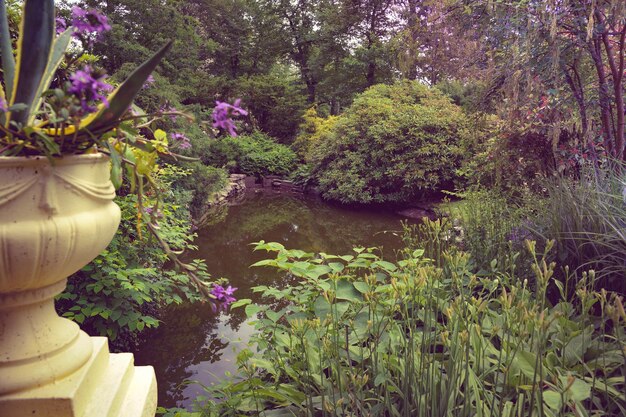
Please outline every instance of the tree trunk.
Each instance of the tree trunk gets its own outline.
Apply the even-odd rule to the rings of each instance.
[[[608,36],[607,30],[603,31],[602,38],[613,79],[613,84],[614,98],[616,107],[615,124],[615,152],[614,156],[619,160],[623,159],[624,155],[624,100],[622,83],[624,67],[624,39],[626,35],[626,27],[624,27],[620,34],[620,39],[618,45],[619,65],[615,61],[615,52]]]
[[[594,63],[598,77],[599,103],[601,111],[601,120],[605,145],[605,147],[612,155],[614,152],[614,148],[615,144],[613,134],[613,126],[611,122],[611,113],[609,89],[602,56],[601,41],[599,38],[595,37],[588,42],[588,50],[590,53]]]
[[[567,67],[563,63],[562,68],[567,83],[570,88],[578,106],[579,114],[581,118],[582,132],[581,134],[583,142],[587,142],[588,126],[588,119],[585,101],[584,100],[584,92],[583,87],[580,83],[580,79],[577,75],[577,71],[574,63],[572,66],[572,71],[577,79],[572,77]]]

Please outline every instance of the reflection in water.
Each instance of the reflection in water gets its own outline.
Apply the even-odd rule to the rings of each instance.
[[[188,257],[205,259],[210,273],[215,277],[227,277],[233,286],[239,288],[235,295],[238,299],[251,297],[256,303],[260,301],[250,288],[258,285],[283,286],[287,283],[284,276],[270,269],[248,267],[253,263],[267,257],[267,253],[254,253],[250,243],[262,240],[280,242],[288,248],[298,248],[307,251],[346,254],[355,246],[381,247],[385,258],[395,258],[395,251],[402,245],[399,236],[401,218],[394,214],[360,209],[350,209],[330,205],[313,197],[261,193],[248,196],[238,205],[229,207],[227,215],[220,213],[221,221],[199,231],[196,243],[199,249]],[[247,341],[253,329],[245,321],[245,314],[242,308],[226,312],[215,312],[207,303],[173,307],[163,315],[162,324],[148,335],[148,339],[135,354],[138,365],[149,364],[155,367],[159,388],[159,404],[166,407],[188,406],[196,395],[203,395],[199,384],[183,384],[187,379],[207,385],[219,380],[227,372],[235,372],[235,354]]]

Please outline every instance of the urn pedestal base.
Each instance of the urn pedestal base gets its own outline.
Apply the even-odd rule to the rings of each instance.
[[[110,354],[106,338],[91,338],[74,323],[57,315],[54,306],[54,297],[64,289],[67,277],[78,271],[105,249],[115,234],[120,221],[120,208],[114,204],[115,191],[110,181],[109,161],[104,155],[95,153],[52,159],[41,157],[0,157],[0,285],[0,417],[153,417],[156,410],[156,383],[152,367],[134,367],[132,354]]]
[[[89,341],[92,347],[91,356],[81,368],[64,378],[39,387],[0,396],[0,416],[7,417],[151,417],[155,414],[157,403],[157,387],[153,367],[140,367],[134,366],[132,353],[109,354],[107,339],[102,337],[90,337]],[[39,366],[45,366],[44,362]]]

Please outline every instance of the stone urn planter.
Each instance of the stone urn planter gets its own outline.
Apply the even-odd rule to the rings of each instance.
[[[106,339],[89,337],[74,322],[58,316],[54,307],[54,297],[65,289],[67,277],[80,269],[104,250],[114,236],[120,221],[120,210],[113,200],[116,191],[109,180],[109,159],[101,153],[61,157],[51,162],[45,157],[0,157],[0,416],[32,415],[69,416],[89,415],[87,411],[95,389],[101,389],[99,395],[105,396],[105,391],[98,380],[110,377],[107,373],[117,355],[109,355]],[[123,396],[113,392],[114,401],[123,401]],[[128,376],[125,386],[133,379],[132,373]],[[132,357],[128,369],[133,369]]]

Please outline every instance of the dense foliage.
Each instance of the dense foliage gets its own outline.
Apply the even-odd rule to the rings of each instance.
[[[285,249],[281,244],[260,242],[256,247],[276,253],[276,258],[258,262],[256,266],[272,266],[300,278],[301,282],[283,289],[255,287],[269,302],[265,305],[250,304],[250,300],[241,300],[233,306],[245,306],[248,317],[254,320],[258,332],[253,339],[256,350],[243,350],[238,357],[240,376],[210,389],[210,395],[217,400],[202,404],[203,415],[255,415],[266,410],[268,415],[417,415],[421,416],[536,415],[623,414],[626,409],[624,397],[624,343],[626,315],[619,297],[592,291],[594,274],[584,274],[574,285],[575,295],[570,299],[562,288],[555,302],[548,301],[547,291],[556,265],[545,260],[554,242],[549,242],[544,254],[537,254],[533,241],[525,243],[532,260],[534,281],[519,280],[513,268],[476,276],[472,271],[470,256],[455,249],[431,254],[442,262],[438,268],[422,249],[407,250],[403,259],[394,264],[380,259],[372,249],[356,248],[355,253],[339,256]],[[438,225],[427,225],[436,236],[442,230]],[[600,318],[591,312],[598,307]]]
[[[132,194],[116,198],[116,202],[122,210],[122,219],[120,227],[108,248],[80,271],[70,277],[65,291],[59,298],[57,306],[61,314],[81,324],[83,328],[93,334],[108,336],[118,346],[132,346],[138,335],[143,329],[158,326],[157,314],[159,309],[168,304],[203,300],[203,296],[189,285],[189,276],[182,272],[164,268],[169,259],[162,247],[148,231],[146,222],[153,215],[159,218],[160,236],[171,249],[177,251],[193,248],[192,242],[195,236],[191,230],[191,218],[187,206],[191,199],[191,193],[170,187],[173,182],[192,173],[169,166],[160,170],[158,177],[160,183],[162,200],[157,209],[148,209],[143,215],[146,219],[139,218],[136,210],[137,196]],[[201,261],[194,262],[200,277],[209,279]]]
[[[297,159],[296,155],[289,147],[279,144],[270,137],[256,130],[253,134],[232,138],[224,138],[211,142],[204,152],[203,162],[212,165],[226,168],[231,172],[242,173],[259,177],[269,175],[287,175],[294,169]]]
[[[91,331],[128,344],[145,328],[157,326],[158,307],[197,299],[197,294],[185,290],[188,277],[169,267],[166,252],[148,235],[146,219],[158,218],[164,242],[176,251],[193,247],[192,216],[201,217],[207,197],[223,186],[227,173],[291,176],[300,185],[316,185],[324,198],[349,203],[414,203],[429,192],[452,191],[465,201],[448,205],[449,218],[416,226],[407,237],[405,257],[394,264],[381,259],[374,250],[359,248],[347,255],[311,254],[261,242],[257,248],[276,252],[277,258],[262,262],[301,280],[286,289],[259,287],[268,305],[239,301],[256,325],[255,347],[240,352],[239,376],[209,390],[212,400],[200,405],[203,415],[304,415],[533,416],[626,415],[623,300],[609,290],[625,293],[625,146],[626,2],[610,0],[513,1],[419,0],[189,0],[85,0],[78,2],[106,13],[113,29],[85,55],[71,59],[67,74],[85,63],[108,72],[114,85],[171,37],[173,48],[136,100],[145,111],[187,111],[195,120],[173,115],[159,122],[173,149],[194,161],[174,160],[160,178],[163,198],[155,213],[136,213],[136,206],[152,207],[122,192],[123,224],[108,250],[72,278],[58,305],[63,313]],[[238,123],[239,138],[229,138],[211,123],[211,110],[217,102],[239,99],[249,114]],[[240,230],[261,229],[279,220],[271,211],[250,214]],[[11,35],[15,38],[19,12],[16,1],[7,1]],[[148,125],[128,130],[133,137],[154,133]],[[278,214],[295,224],[300,212],[295,209]],[[67,18],[75,2],[61,2],[61,15]],[[202,262],[197,262],[197,275],[207,279]],[[345,231],[339,225],[328,237]]]
[[[467,120],[461,109],[436,89],[429,88],[416,82],[404,81],[389,85],[379,85],[372,87],[358,97],[320,140],[313,157],[320,191],[324,197],[345,202],[369,203],[374,202],[405,201],[426,192],[452,187],[461,158],[461,143],[467,135]]]

